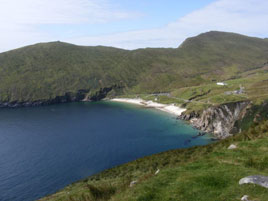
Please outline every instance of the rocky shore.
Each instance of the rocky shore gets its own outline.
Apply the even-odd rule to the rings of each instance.
[[[240,129],[235,126],[235,123],[243,118],[246,113],[247,108],[250,106],[250,101],[243,102],[239,102],[229,103],[218,106],[214,106],[209,108],[205,110],[200,114],[196,112],[186,113],[182,113],[178,118],[182,120],[188,121],[196,128],[205,132],[214,134],[215,137],[219,139],[224,139],[234,134],[239,132]]]
[[[31,101],[0,101],[0,108],[8,108],[27,107],[31,107],[38,106],[55,104],[72,102],[91,101],[99,101],[105,98],[111,90],[120,88],[120,86],[116,85],[112,85],[114,86],[101,88],[92,93],[91,91],[86,89],[84,90],[79,90],[76,92],[66,92],[64,95],[60,96],[56,96],[55,98],[39,100]]]
[[[250,101],[239,102],[229,103],[218,106],[213,106],[205,110],[200,113],[194,111],[190,113],[186,111],[186,109],[178,107],[173,104],[166,105],[158,103],[151,101],[147,101],[140,99],[115,98],[117,99],[111,99],[112,101],[129,103],[134,104],[140,105],[146,107],[150,107],[170,113],[176,115],[179,119],[190,122],[192,126],[202,131],[207,133],[211,133],[218,139],[223,139],[231,136],[236,133],[239,133],[240,129],[235,124],[237,121],[242,119],[246,113],[247,109],[250,105]],[[31,107],[45,105],[64,103],[72,102],[89,101],[99,101],[106,98],[107,94],[114,89],[121,88],[115,84],[114,86],[102,88],[97,90],[93,93],[88,90],[80,90],[76,93],[68,92],[62,96],[58,96],[52,99],[45,100],[29,101],[22,101],[0,102],[0,108]]]

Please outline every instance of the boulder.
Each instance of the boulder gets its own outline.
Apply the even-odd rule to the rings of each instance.
[[[259,185],[263,187],[268,188],[268,178],[267,176],[257,175],[252,175],[254,176],[249,176],[241,179],[239,182],[240,185],[244,184],[248,184],[250,183]]]
[[[253,200],[249,200],[249,196],[248,195],[244,195],[241,199],[241,201],[251,201]]]
[[[137,185],[137,182],[139,181],[135,180],[131,182],[130,183],[129,187],[133,187],[136,183]]]
[[[237,146],[233,144],[229,146],[228,149],[229,150],[237,149]]]
[[[248,201],[248,197],[250,197],[248,195],[244,195],[241,199],[241,201]]]

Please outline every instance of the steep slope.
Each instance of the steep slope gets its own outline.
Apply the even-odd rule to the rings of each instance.
[[[268,142],[268,121],[263,121],[251,127],[249,131],[207,146],[173,150],[146,157],[105,171],[76,183],[70,185],[56,193],[40,200],[45,201],[94,201],[98,200],[107,201],[190,201],[220,201],[227,200],[238,201],[245,195],[249,195],[250,200],[268,201],[268,193],[266,188],[257,185],[249,184],[239,185],[239,180],[250,175],[268,175],[268,157],[264,154],[267,150]],[[229,150],[228,147],[232,144],[236,145],[236,149]],[[130,186],[131,181],[133,185]]]
[[[0,102],[4,105],[14,106],[19,103],[32,102],[36,101],[37,103],[48,102],[75,101],[87,98],[95,97],[100,93],[104,97],[115,88],[120,88],[120,93],[130,94],[141,93],[148,93],[164,91],[170,91],[181,87],[192,86],[217,80],[227,79],[236,76],[241,72],[255,68],[268,61],[268,41],[263,39],[253,38],[231,33],[215,32],[210,32],[191,38],[187,39],[178,49],[142,49],[131,51],[108,47],[88,47],[78,46],[60,42],[44,43],[34,45],[18,49],[0,54]]]
[[[267,61],[267,53],[268,55],[267,43],[262,39],[254,38],[232,33],[228,33],[216,32],[212,31],[204,34],[202,34],[197,37],[187,39],[181,46],[178,50],[180,54],[184,54],[184,58],[191,58],[188,60],[199,60],[191,66],[197,67],[201,67],[206,68],[209,70],[213,70],[215,74],[220,73],[227,73],[223,68],[229,67],[236,71],[242,71],[250,69],[254,66],[260,64],[260,65]]]
[[[233,33],[217,32],[213,31],[211,32],[205,33],[193,38],[189,38],[178,48],[161,57],[161,63],[154,64],[154,68],[150,71],[149,76],[144,77],[143,81],[145,82],[142,88],[154,86],[156,88],[163,88],[161,81],[166,80],[167,85],[164,86],[166,90],[182,87],[196,85],[214,80],[222,80],[231,78],[236,76],[240,73],[250,69],[256,68],[260,66],[268,60],[268,43],[262,39],[249,37]]]
[[[243,119],[243,115],[245,115],[248,106],[250,106],[250,102],[249,101],[247,102],[240,102],[230,103],[222,105],[215,107],[211,107],[203,111],[201,115],[197,113],[193,112],[189,114],[183,114],[179,117],[184,120],[190,121],[192,125],[196,128],[200,130],[202,130],[208,133],[213,133],[217,138],[221,139],[229,137],[234,133],[238,133],[240,128],[235,128],[235,123],[241,119]]]
[[[1,83],[1,100],[17,101],[47,99],[53,98],[58,95],[63,95],[67,92],[74,92],[80,89],[86,89],[100,87],[101,85],[110,86],[109,80],[115,83],[120,81],[120,73],[116,80],[109,71],[116,72],[118,68],[117,65],[118,60],[123,59],[127,53],[127,51],[122,51],[114,48],[100,47],[81,47],[69,44],[57,42],[53,43],[39,44],[4,53],[0,55],[1,71],[2,78]]]

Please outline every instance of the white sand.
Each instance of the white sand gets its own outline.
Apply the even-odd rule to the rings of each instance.
[[[166,112],[176,115],[180,116],[182,112],[186,111],[186,109],[178,107],[173,104],[168,105],[164,104],[157,103],[152,101],[146,101],[142,99],[138,99],[120,98],[114,98],[116,99],[111,99],[111,101],[120,102],[129,103],[143,106],[147,107],[151,107]]]

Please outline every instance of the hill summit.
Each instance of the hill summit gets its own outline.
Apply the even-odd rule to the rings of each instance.
[[[213,80],[220,80],[229,79],[241,73],[255,68],[268,61],[268,43],[267,39],[254,38],[232,33],[211,31],[185,40],[180,47],[174,49],[168,48],[155,48],[141,49],[130,51],[116,48],[99,46],[93,47],[79,46],[61,42],[41,43],[6,52],[0,54],[0,71],[1,75],[0,90],[0,102],[4,105],[38,102],[38,103],[61,100],[63,96],[65,101],[96,97],[96,93],[104,97],[112,90],[117,94],[130,94],[145,93],[168,92],[178,88],[197,85],[211,82]]]

